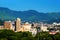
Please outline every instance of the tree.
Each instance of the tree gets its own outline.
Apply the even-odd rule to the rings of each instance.
[[[9,37],[13,38],[10,36],[15,36],[16,33],[14,31],[10,30],[9,30],[3,29],[5,30],[0,30],[0,39],[4,38],[2,39],[6,38],[7,40]]]
[[[39,32],[41,33],[37,33],[36,37],[35,35],[36,40],[53,40],[51,39],[53,38],[49,37],[49,33],[47,32]]]
[[[0,40],[9,40],[6,38],[1,38]]]
[[[17,40],[19,39],[15,36],[10,36],[6,39],[11,40]]]
[[[28,32],[17,32],[17,36],[19,39],[20,40],[26,39],[30,40],[34,40],[33,39],[32,33]]]
[[[55,36],[56,40],[60,40],[60,33],[57,33]]]

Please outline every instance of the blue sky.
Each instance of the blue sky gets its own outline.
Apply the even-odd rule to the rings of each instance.
[[[0,0],[0,7],[6,7],[12,10],[20,11],[29,10],[35,10],[41,12],[60,12],[60,0]]]

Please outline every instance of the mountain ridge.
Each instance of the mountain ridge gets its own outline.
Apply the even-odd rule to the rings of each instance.
[[[56,22],[60,22],[60,12],[56,12],[48,13],[42,13],[41,11],[41,13],[35,10],[31,10],[23,11],[18,11],[12,10],[8,8],[2,7],[0,7],[0,19],[7,20],[5,19],[14,20],[18,17],[20,18],[24,21],[28,21],[37,22],[45,22],[49,23],[52,22],[50,23]]]

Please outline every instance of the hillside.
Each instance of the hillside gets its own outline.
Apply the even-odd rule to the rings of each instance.
[[[7,8],[1,7],[0,8],[0,19],[5,20],[14,20],[18,17],[22,19],[22,21],[28,21],[39,22],[43,22],[41,21],[49,23],[56,22],[60,22],[60,12],[47,13],[41,13],[34,10],[21,11],[15,11]]]

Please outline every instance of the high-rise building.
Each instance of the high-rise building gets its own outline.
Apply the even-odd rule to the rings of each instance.
[[[19,18],[18,17],[15,23],[16,27],[15,25],[15,31],[20,31],[21,25],[21,19]]]
[[[13,26],[11,21],[5,21],[4,24],[4,29],[14,30]]]

